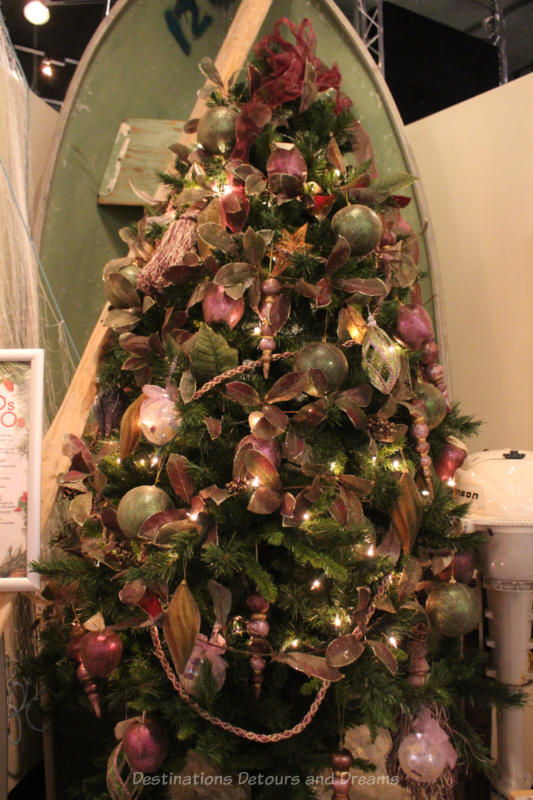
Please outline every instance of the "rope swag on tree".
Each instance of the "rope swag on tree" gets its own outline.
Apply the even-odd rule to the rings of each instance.
[[[104,267],[105,292],[111,306],[105,321],[115,336],[100,365],[100,392],[83,439],[66,437],[72,469],[60,477],[62,525],[57,531],[55,555],[36,566],[46,578],[41,656],[31,668],[49,683],[65,744],[82,747],[73,720],[83,729],[86,760],[66,758],[61,767],[63,784],[88,798],[102,797],[104,774],[87,763],[108,758],[107,787],[112,799],[135,796],[132,773],[179,772],[200,756],[224,777],[240,772],[298,777],[300,784],[284,782],[284,797],[312,796],[305,779],[325,768],[333,769],[333,798],[347,798],[352,767],[369,767],[343,746],[348,728],[360,725],[393,730],[401,719],[402,742],[395,739],[389,765],[409,776],[419,798],[443,797],[460,770],[488,764],[482,741],[469,724],[462,698],[517,702],[500,688],[492,694],[476,649],[441,646],[440,636],[459,637],[477,625],[469,570],[463,570],[461,619],[450,612],[458,578],[449,568],[459,557],[471,559],[479,538],[459,534],[458,524],[467,507],[455,503],[449,483],[465,452],[459,440],[475,432],[477,424],[448,403],[431,319],[420,301],[418,236],[402,215],[414,177],[403,172],[378,176],[371,141],[342,90],[339,70],[318,60],[312,25],[282,19],[254,46],[255,61],[226,85],[208,57],[199,66],[213,87],[207,112],[186,125],[198,138],[192,149],[177,143],[165,201],[154,201],[137,224],[120,232],[130,251]],[[446,754],[436,768],[423,770],[414,741]],[[257,781],[248,788],[254,800],[268,800],[278,791]],[[425,597],[431,598],[432,642],[413,647],[428,622]],[[164,786],[142,786],[148,797],[167,797]]]

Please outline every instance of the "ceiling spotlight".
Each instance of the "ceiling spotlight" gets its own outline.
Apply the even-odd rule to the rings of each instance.
[[[50,12],[47,6],[40,0],[32,0],[24,6],[23,12],[25,17],[31,24],[38,25],[42,25],[48,22],[50,18]]]
[[[48,59],[44,59],[41,65],[41,73],[47,77],[52,77],[54,73],[53,74],[53,69],[52,65]]]

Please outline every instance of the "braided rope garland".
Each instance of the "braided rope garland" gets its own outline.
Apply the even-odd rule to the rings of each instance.
[[[308,711],[301,721],[292,728],[284,731],[272,734],[258,734],[233,725],[209,714],[206,710],[200,707],[190,696],[181,684],[180,680],[171,667],[164,653],[158,631],[156,626],[151,626],[151,635],[155,653],[160,662],[167,677],[175,690],[186,703],[201,717],[212,724],[238,737],[262,744],[274,743],[286,740],[300,734],[312,721],[325,698],[330,682],[324,681]]]
[[[246,730],[213,716],[195,702],[184,688],[165,655],[156,625],[151,626],[151,636],[155,653],[170,683],[183,700],[201,717],[211,724],[237,736],[257,743],[266,744],[287,740],[303,732],[309,725],[316,715],[325,698],[331,682],[324,681],[308,711],[301,721],[292,728],[284,731],[272,734],[261,734]],[[192,396],[191,400],[198,400],[210,391],[231,378],[254,370],[263,364],[261,360],[254,360],[220,374],[202,385]],[[295,357],[295,352],[291,351],[274,354],[271,360],[289,359]],[[368,609],[366,619],[367,625],[377,608],[372,601]],[[388,584],[387,578],[380,588],[374,600],[385,592]],[[343,346],[351,346],[351,341]]]
[[[203,395],[208,393],[211,389],[231,378],[254,370],[262,365],[261,359],[244,363],[237,367],[220,374],[202,385],[192,396],[192,401],[200,399]],[[295,357],[296,352],[290,351],[285,351],[287,352],[274,354],[271,360],[287,359]]]

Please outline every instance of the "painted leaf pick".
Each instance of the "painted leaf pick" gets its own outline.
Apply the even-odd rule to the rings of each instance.
[[[370,640],[366,642],[371,648],[374,654],[387,668],[394,676],[397,673],[398,665],[394,655],[388,646],[381,642],[374,640]]]
[[[208,590],[212,600],[214,608],[216,620],[223,630],[226,626],[229,613],[231,609],[232,599],[232,595],[230,590],[211,578],[207,583]]]
[[[206,222],[198,226],[198,237],[211,248],[225,252],[230,253],[235,251],[235,243],[231,235],[225,231],[223,227],[213,222]]]
[[[325,658],[298,652],[291,652],[276,656],[273,660],[286,664],[294,669],[302,672],[310,677],[314,677],[333,682],[343,679],[344,675],[337,669],[329,665]]]
[[[195,340],[191,353],[191,371],[200,380],[207,380],[237,366],[238,362],[238,351],[230,347],[226,339],[221,335],[216,333],[206,324],[202,323]]]
[[[119,457],[123,460],[129,456],[136,448],[139,442],[141,434],[141,429],[139,423],[140,408],[145,398],[142,393],[127,409],[122,418],[120,428],[120,434]]]
[[[245,454],[245,460],[246,468],[254,477],[258,479],[258,483],[271,489],[278,491],[281,487],[281,482],[277,470],[270,459],[258,451],[251,450]]]
[[[345,635],[337,638],[330,643],[326,651],[326,659],[329,665],[336,668],[341,668],[355,662],[361,656],[364,651],[364,645],[353,635]]]
[[[279,508],[282,502],[282,497],[280,493],[265,486],[256,488],[247,507],[248,510],[258,514],[270,514]]]
[[[223,88],[224,84],[215,64],[210,57],[204,56],[198,64],[199,69],[206,78],[221,88]]]
[[[326,268],[327,275],[332,275],[343,266],[346,264],[351,254],[350,246],[346,238],[340,235],[327,261]]]
[[[189,473],[190,462],[183,456],[176,454],[171,454],[167,462],[166,470],[173,489],[177,496],[185,502],[189,504],[195,493],[194,485]]]
[[[86,520],[90,515],[92,508],[93,497],[91,493],[84,493],[76,496],[71,502],[69,508],[71,518],[80,525],[83,525]]]
[[[401,604],[413,592],[422,578],[422,567],[416,558],[412,557],[407,560],[400,578],[398,589],[398,597]]]
[[[189,658],[196,644],[197,638],[200,632],[201,618],[197,605],[187,583],[183,580],[176,589],[169,605],[163,621],[163,627],[165,638],[171,654],[172,659],[178,674],[182,674]]]
[[[401,542],[404,553],[409,554],[416,540],[420,527],[422,519],[423,505],[420,493],[410,473],[404,472],[399,481],[400,495],[397,503],[393,511],[390,529],[391,533],[396,534]]]
[[[265,242],[262,236],[249,227],[244,234],[242,240],[244,252],[249,261],[257,266],[261,266],[261,265],[265,250]]]
[[[255,389],[242,381],[233,381],[226,384],[226,390],[230,398],[234,401],[244,406],[255,406],[260,404],[261,400]]]
[[[196,381],[193,374],[188,370],[182,374],[179,385],[179,390],[181,398],[184,404],[188,404],[191,400],[196,390]]]
[[[212,440],[216,440],[220,436],[222,432],[222,426],[221,421],[215,418],[210,417],[206,417],[205,422],[207,429]]]
[[[276,331],[280,330],[287,321],[289,317],[291,308],[291,303],[290,294],[281,292],[274,300],[268,312],[268,320]]]
[[[284,402],[292,399],[302,392],[303,392],[308,380],[306,372],[292,372],[285,375],[276,381],[267,394],[265,398],[266,402]]]

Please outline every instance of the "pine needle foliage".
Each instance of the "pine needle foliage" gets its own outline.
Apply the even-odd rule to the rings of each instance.
[[[304,59],[297,89],[272,101],[272,65],[260,59],[256,91],[253,78],[212,93],[210,111],[233,105],[240,115],[234,154],[197,147],[187,156],[177,147],[176,172],[159,176],[169,189],[169,203],[152,210],[129,233],[133,255],[107,282],[117,299],[109,319],[114,337],[99,366],[100,405],[83,441],[71,439],[72,471],[62,478],[60,508],[64,518],[54,537],[55,552],[34,567],[48,581],[43,595],[49,601],[39,655],[25,665],[26,672],[45,681],[50,689],[50,710],[61,738],[60,797],[106,798],[105,771],[116,721],[145,713],[164,722],[171,745],[161,771],[179,773],[192,749],[223,775],[266,774],[283,783],[251,785],[252,800],[308,800],[316,795],[307,779],[326,767],[349,726],[366,724],[374,736],[381,727],[395,733],[402,714],[413,718],[423,706],[446,709],[461,762],[469,769],[488,769],[488,751],[468,719],[468,709],[520,705],[522,697],[484,678],[485,663],[468,640],[464,652],[433,634],[427,685],[415,690],[408,681],[413,628],[425,619],[424,602],[436,555],[475,552],[483,542],[479,534],[461,535],[460,522],[468,510],[438,477],[438,458],[449,438],[475,435],[479,423],[454,405],[429,435],[429,451],[435,465],[431,485],[422,467],[425,444],[413,434],[412,419],[420,412],[420,385],[441,391],[428,381],[419,349],[396,342],[398,315],[420,279],[399,214],[413,178],[403,174],[376,179],[372,149],[332,71],[329,86],[314,86]],[[149,627],[156,624],[160,633],[185,580],[200,621],[200,633],[180,606],[180,621],[194,640],[186,655],[195,699],[209,714],[244,728],[271,734],[291,728],[305,716],[321,684],[321,670],[332,670],[332,642],[360,643],[360,652],[341,668],[342,679],[332,684],[313,721],[297,736],[266,745],[241,739],[203,719],[174,691],[153,651]],[[100,614],[120,635],[124,650],[118,667],[98,685],[103,720],[96,720],[66,652],[73,625]],[[340,239],[332,219],[347,206],[364,206],[380,228],[376,240],[364,251]],[[156,487],[167,495],[171,509],[142,517],[131,531],[123,515],[127,492]],[[329,345],[345,367],[330,377],[322,357],[302,369],[293,368],[303,346]],[[268,635],[255,634],[248,604],[254,592],[268,601]],[[375,351],[397,371],[390,387],[365,353],[373,331],[381,340]],[[265,666],[260,698],[256,698],[249,661],[256,645],[264,648]],[[211,646],[227,663],[222,688],[204,647],[219,635],[225,644]],[[185,228],[195,230],[182,251],[165,252],[164,238],[171,225],[186,238]],[[421,576],[402,598],[400,580],[417,561]],[[276,354],[267,371],[256,367],[272,336]],[[166,798],[164,786],[147,785],[142,797]],[[125,400],[126,413],[104,399],[106,391]],[[232,598],[224,614],[212,595]],[[150,402],[157,402],[156,422],[147,423]],[[155,440],[170,418],[174,430]],[[374,766],[359,756],[355,764],[368,771]],[[295,162],[272,166],[286,152]],[[79,763],[80,730],[86,757]],[[312,98],[307,107],[301,107],[302,92]],[[139,271],[128,285],[127,268]],[[412,507],[403,488],[408,477]],[[175,636],[188,638],[176,622]]]

